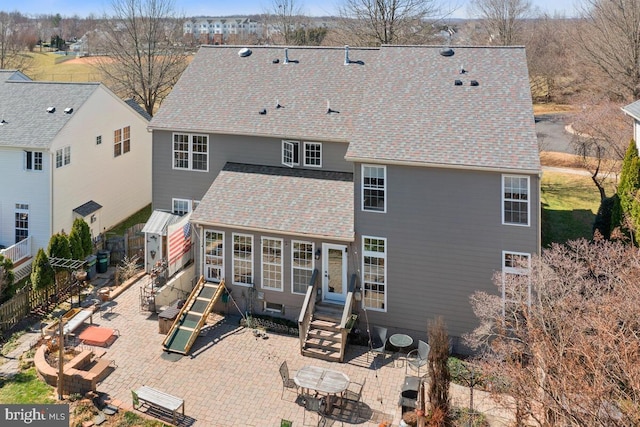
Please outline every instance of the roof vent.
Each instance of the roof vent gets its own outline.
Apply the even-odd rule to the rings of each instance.
[[[49,113],[54,113],[56,110],[56,108],[54,107],[49,107],[45,110]]]
[[[344,65],[348,65],[350,63],[349,54],[349,46],[347,45],[345,45],[345,54]]]
[[[440,55],[447,57],[453,56],[454,54],[454,53],[453,49],[449,48],[444,48],[439,51]]]
[[[460,74],[464,74],[468,71],[465,70],[463,65],[461,65],[460,68]]]
[[[247,57],[251,55],[252,53],[252,51],[248,48],[243,48],[238,51],[238,55],[241,57]]]
[[[289,62],[288,54],[288,50],[286,47],[284,50],[285,56],[284,60],[284,64],[288,64]]]
[[[72,107],[69,107],[65,108],[64,112],[65,114],[69,114],[73,113],[74,109]]]
[[[276,109],[284,108],[279,102],[277,98],[276,101]]]
[[[271,62],[274,64],[278,64],[280,62],[278,58],[275,59]]]
[[[267,110],[263,108],[263,110],[262,108],[259,112],[260,115],[266,115],[267,111]]]
[[[479,86],[479,84],[477,80],[471,80],[470,83],[471,86]]]
[[[454,82],[455,87],[456,86],[460,86],[462,85],[462,81],[458,79],[457,78]]]
[[[8,123],[6,120],[2,119],[1,121],[0,119],[0,126],[1,126]]]
[[[340,112],[336,110],[334,110],[330,108],[330,103],[328,99],[327,102],[327,114],[336,113],[338,113],[339,114]]]

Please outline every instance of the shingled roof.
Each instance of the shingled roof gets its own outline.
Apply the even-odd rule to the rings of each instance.
[[[84,103],[99,87],[100,83],[59,83],[15,80],[10,78],[0,82],[0,119],[5,121],[0,127],[0,146],[6,146],[44,149],[48,148],[54,138]],[[65,108],[72,108],[73,112],[69,114],[65,113]],[[54,112],[49,112],[50,107],[56,108]]]
[[[232,163],[227,163],[192,214],[191,220],[209,225],[284,233],[292,235],[329,238],[346,241],[354,240],[353,175],[348,173],[283,168]]]
[[[455,47],[448,49],[436,46],[385,46],[378,48],[275,47],[250,46],[251,55],[241,56],[239,46],[203,46],[150,123],[152,129],[263,136],[322,141],[349,141],[347,160],[385,163],[396,162],[419,165],[538,172],[540,168],[524,47]]]

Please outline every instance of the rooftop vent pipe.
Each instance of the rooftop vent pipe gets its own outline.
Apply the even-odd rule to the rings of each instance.
[[[45,110],[49,113],[54,113],[56,109],[55,107],[49,107]]]
[[[348,65],[350,63],[349,54],[349,46],[347,45],[345,45],[345,54],[344,65]]]
[[[73,109],[74,110],[72,107],[68,107],[66,108],[65,108],[64,112],[65,114],[69,114],[73,113]]]
[[[288,48],[285,48],[284,51],[285,53],[284,64],[288,64],[289,63],[288,52]]]

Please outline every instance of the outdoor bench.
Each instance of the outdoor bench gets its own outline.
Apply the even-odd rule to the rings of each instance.
[[[184,400],[148,386],[143,386],[136,390],[132,390],[133,406],[134,409],[138,409],[145,404],[166,410],[172,413],[174,425],[176,422],[176,413],[178,409],[182,408],[182,414],[184,417]]]

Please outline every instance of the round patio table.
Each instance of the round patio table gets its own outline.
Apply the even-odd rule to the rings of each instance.
[[[405,350],[413,344],[413,340],[411,336],[404,334],[398,333],[390,336],[389,339],[390,344],[396,348],[397,350],[395,359],[398,360],[401,353],[406,353]]]

